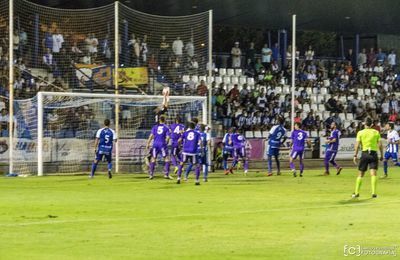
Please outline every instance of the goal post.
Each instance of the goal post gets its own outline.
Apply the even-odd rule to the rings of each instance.
[[[37,175],[42,177],[45,173],[45,169],[44,164],[51,162],[57,165],[55,169],[64,169],[57,173],[69,173],[67,172],[76,173],[76,169],[83,168],[78,165],[69,165],[73,163],[78,164],[84,162],[88,164],[88,160],[91,156],[83,153],[93,153],[94,129],[90,129],[90,135],[80,134],[72,135],[65,139],[65,135],[57,135],[64,129],[70,129],[76,115],[69,114],[74,110],[76,111],[85,110],[87,105],[94,120],[100,127],[102,124],[102,120],[113,113],[107,113],[102,106],[107,103],[113,106],[116,104],[123,107],[122,111],[123,115],[120,127],[113,126],[116,130],[117,137],[121,142],[120,147],[128,145],[131,141],[135,142],[139,131],[145,131],[149,132],[154,122],[154,113],[151,112],[162,103],[163,96],[130,95],[110,94],[74,93],[46,92],[39,92],[36,99],[37,105]],[[176,96],[170,96],[169,107],[167,115],[167,122],[172,123],[176,116],[180,115],[185,121],[189,121],[192,117],[198,117],[205,125],[207,122],[207,97]],[[46,135],[46,131],[53,130],[50,121],[54,110],[58,110],[57,114],[64,114],[65,118],[55,130],[54,136],[49,137],[49,131]],[[55,158],[54,152],[48,150],[59,149],[67,145],[70,153],[64,158]],[[114,157],[116,162],[115,169],[118,169],[121,159],[121,153],[117,152]],[[124,124],[124,119],[133,120],[129,126]],[[28,111],[18,111],[22,114],[26,114]],[[125,146],[124,153],[124,158],[127,157]],[[89,129],[80,129],[84,132]],[[75,143],[68,145],[66,142]],[[116,107],[111,108],[115,111]],[[130,115],[131,119],[126,117]],[[59,136],[63,136],[64,140]]]

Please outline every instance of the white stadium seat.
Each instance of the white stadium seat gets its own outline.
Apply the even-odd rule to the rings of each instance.
[[[198,83],[199,81],[199,79],[197,75],[193,75],[192,74],[191,79],[194,83]]]
[[[183,75],[182,77],[182,81],[185,82],[185,83],[190,81],[190,76],[188,75]]]
[[[235,69],[235,75],[238,76],[242,76],[242,69]]]
[[[206,76],[199,76],[199,83],[202,79],[203,80],[206,82],[206,78],[207,80]]]
[[[235,73],[234,69],[227,69],[227,73],[225,73],[229,76],[231,76],[235,75]]]
[[[250,77],[248,78],[247,79],[247,84],[253,86],[254,86],[255,82],[254,83],[254,78]]]
[[[223,82],[222,79],[222,77],[218,76],[216,78],[215,76],[215,81],[217,85],[218,85]]]
[[[322,88],[321,89],[321,94],[323,95],[327,95],[328,93],[328,89],[324,87]]]
[[[224,68],[220,68],[219,71],[219,75],[222,76],[226,75],[226,69]]]
[[[230,76],[225,76],[223,77],[223,81],[226,85],[227,84],[231,83],[231,79]]]
[[[352,113],[347,113],[347,120],[352,121],[354,120],[354,117]]]
[[[231,83],[234,84],[238,84],[239,82],[239,78],[236,76],[232,76],[231,79]]]
[[[371,94],[371,90],[369,89],[365,89],[364,93],[365,91],[365,95],[366,95],[370,96]]]
[[[214,77],[212,76],[207,76],[207,83],[210,84],[214,81]]]
[[[263,136],[262,137],[262,132],[260,131],[255,131],[254,134],[254,138],[262,138]]]
[[[245,137],[248,138],[254,138],[253,133],[252,131],[246,131],[245,133]]]
[[[245,76],[240,76],[239,79],[239,83],[242,84],[246,84],[247,82],[247,77]]]

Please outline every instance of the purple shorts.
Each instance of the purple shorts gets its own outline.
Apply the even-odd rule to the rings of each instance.
[[[325,157],[325,161],[334,161],[337,154],[337,152],[335,151],[326,151]]]
[[[297,157],[298,155],[299,157],[299,159],[302,160],[304,155],[304,150],[302,151],[298,151],[292,150],[290,154],[290,156],[292,159],[296,159]]]
[[[167,147],[153,147],[151,150],[151,154],[153,158],[157,158],[158,154],[161,154],[162,157],[164,157],[168,156],[168,151]]]

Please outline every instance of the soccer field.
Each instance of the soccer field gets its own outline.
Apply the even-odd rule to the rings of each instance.
[[[7,259],[173,259],[322,259],[336,259],[344,256],[344,245],[374,247],[400,246],[400,189],[400,170],[390,167],[390,178],[378,181],[378,199],[370,199],[370,177],[364,178],[360,199],[350,199],[354,187],[356,169],[343,169],[341,176],[321,176],[322,170],[306,170],[303,178],[294,178],[287,171],[281,176],[266,177],[264,173],[252,171],[246,177],[239,173],[227,176],[220,172],[211,174],[209,182],[195,187],[192,174],[189,182],[178,185],[173,181],[164,179],[159,175],[152,181],[147,180],[147,175],[116,175],[110,180],[104,175],[89,179],[85,176],[66,176],[15,178],[0,178],[1,199],[0,228],[0,259]]]

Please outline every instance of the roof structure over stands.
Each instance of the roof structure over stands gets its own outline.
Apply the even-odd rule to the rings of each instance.
[[[135,9],[148,13],[163,15],[185,15],[214,9],[214,20],[216,24],[239,25],[272,29],[278,29],[291,28],[291,14],[297,13],[298,19],[298,30],[307,30],[331,31],[343,33],[371,33],[400,34],[400,6],[397,0],[355,0],[351,1],[345,0],[303,0],[299,1],[287,0],[162,0],[121,0],[121,2]],[[113,0],[31,0],[37,3],[59,8],[88,8],[100,6],[114,2]]]

